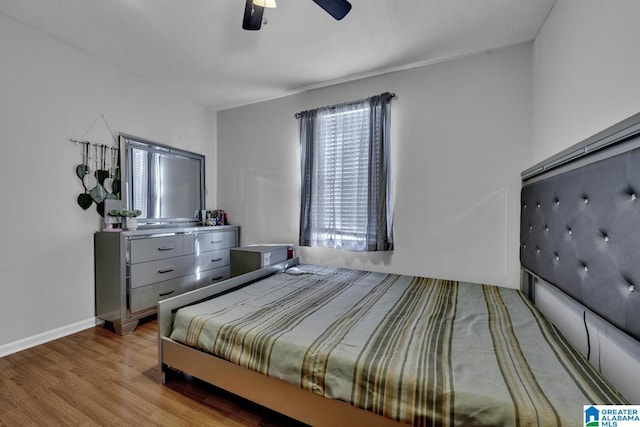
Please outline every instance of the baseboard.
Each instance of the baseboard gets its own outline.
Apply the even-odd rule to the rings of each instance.
[[[60,338],[67,336],[80,331],[94,327],[102,322],[98,319],[93,317],[88,319],[44,332],[0,346],[0,357],[2,357]]]

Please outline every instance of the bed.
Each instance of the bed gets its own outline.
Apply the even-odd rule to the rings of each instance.
[[[612,203],[594,213],[583,208],[603,206],[597,189],[614,185],[614,195],[624,195],[632,202],[637,188],[640,197],[640,179],[614,173],[623,161],[628,171],[640,170],[640,146],[627,144],[640,133],[640,117],[632,118],[559,155],[523,175],[521,233],[522,291],[487,285],[311,265],[298,265],[297,259],[240,276],[158,303],[159,360],[162,371],[175,370],[192,375],[233,393],[311,425],[581,425],[583,405],[626,404],[627,400],[594,369],[590,353],[585,358],[534,305],[537,287],[542,281],[558,290],[557,297],[579,305],[586,326],[588,316],[598,317],[629,340],[633,360],[640,360],[636,317],[640,311],[634,285],[640,268],[635,261],[636,231],[620,231],[618,224],[636,224],[619,219],[629,214],[629,203]],[[603,248],[612,241],[618,245],[614,253]],[[566,236],[585,235],[577,244]],[[619,176],[621,184],[602,177]],[[613,304],[599,304],[604,297]]]
[[[182,308],[176,312],[170,339],[266,376],[280,380],[313,394],[344,402],[392,420],[411,425],[551,425],[568,424],[573,415],[563,410],[568,407],[578,408],[586,402],[610,404],[625,402],[563,339],[519,290],[477,284],[302,264],[292,274],[284,270],[240,289],[199,304]]]

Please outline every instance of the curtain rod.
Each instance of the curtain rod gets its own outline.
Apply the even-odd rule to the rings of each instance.
[[[356,101],[352,101],[340,104],[336,104],[331,106],[317,107],[316,110],[320,109],[329,108],[334,108],[339,105],[351,104],[352,103],[363,101],[370,98],[366,98],[361,100]],[[294,113],[294,117],[297,119],[301,117],[303,113],[304,113],[311,110],[305,110],[295,114]],[[397,94],[393,93],[386,92],[381,94],[382,95],[388,94],[391,98],[395,98]]]

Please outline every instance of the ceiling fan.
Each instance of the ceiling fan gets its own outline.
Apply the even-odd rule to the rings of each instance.
[[[242,26],[244,30],[259,30],[262,24],[264,9],[267,8],[275,8],[276,6],[275,0],[246,0],[245,8]],[[312,0],[318,5],[337,20],[340,20],[346,16],[351,9],[351,3],[346,0]]]

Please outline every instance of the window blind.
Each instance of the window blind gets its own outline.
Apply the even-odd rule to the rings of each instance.
[[[381,138],[384,120],[378,105],[368,99],[338,106],[321,108],[301,117],[302,182],[301,236],[299,244],[307,246],[323,246],[355,251],[376,250],[386,250],[393,247],[387,231],[387,193],[388,187],[386,146],[389,140]],[[379,217],[380,213],[384,220],[384,244],[377,243],[380,231]],[[382,205],[380,198],[380,184],[384,187]]]

